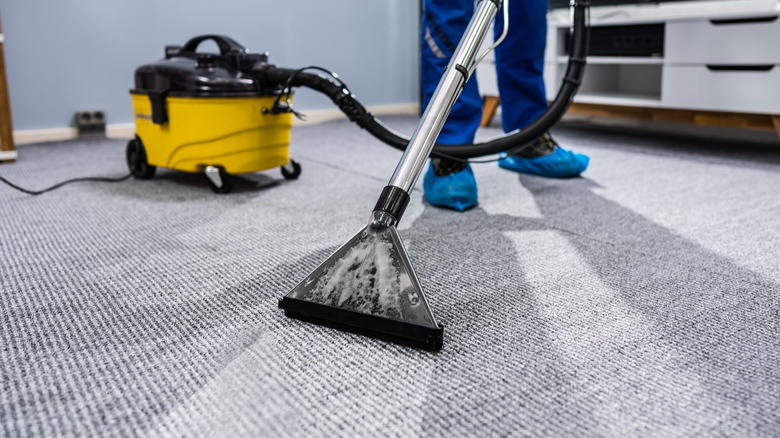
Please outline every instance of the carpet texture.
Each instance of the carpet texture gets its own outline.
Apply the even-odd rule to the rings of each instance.
[[[479,206],[462,214],[426,205],[418,188],[398,228],[437,320],[445,326],[444,348],[433,354],[285,318],[276,301],[363,225],[401,155],[345,121],[294,128],[291,153],[304,169],[298,181],[285,181],[276,169],[238,177],[232,194],[212,194],[205,176],[161,169],[153,180],[75,184],[33,198],[0,185],[0,436],[425,436],[511,436],[770,437],[780,435],[780,149],[695,137],[667,137],[563,125],[552,131],[561,145],[592,157],[590,167],[581,178],[555,180],[504,171],[494,163],[473,165],[480,193]],[[18,163],[0,166],[0,175],[26,188],[39,189],[73,177],[125,175],[124,140],[85,140],[21,146]],[[398,131],[412,133],[416,120],[397,116],[386,121]],[[480,139],[500,135],[497,127],[480,132]]]

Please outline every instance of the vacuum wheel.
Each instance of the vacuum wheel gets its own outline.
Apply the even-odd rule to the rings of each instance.
[[[210,166],[206,166],[205,172],[211,188],[216,193],[222,194],[229,193],[233,188],[235,186],[232,178],[222,167]]]
[[[137,179],[149,179],[153,177],[157,168],[148,164],[146,152],[141,140],[136,135],[136,138],[130,140],[127,145],[126,150],[126,160],[132,175]]]
[[[288,163],[281,167],[281,172],[285,179],[297,179],[301,172],[301,167],[299,163],[291,159]]]

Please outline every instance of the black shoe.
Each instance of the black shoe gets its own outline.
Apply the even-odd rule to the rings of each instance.
[[[510,151],[509,155],[511,156],[525,158],[535,158],[545,156],[551,154],[555,149],[559,147],[558,143],[553,138],[549,132],[546,132],[535,140],[522,147],[519,151],[514,153]]]

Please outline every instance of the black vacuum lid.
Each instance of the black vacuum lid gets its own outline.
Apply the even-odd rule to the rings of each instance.
[[[150,92],[164,92],[168,95],[177,96],[228,97],[237,96],[276,95],[279,91],[277,86],[267,90],[251,73],[254,68],[268,63],[268,53],[247,53],[247,49],[229,37],[217,35],[203,35],[191,39],[183,46],[167,46],[165,58],[139,67],[135,70],[135,88],[130,92],[144,94]],[[196,52],[197,46],[204,40],[212,40],[217,43],[220,50],[219,54]]]

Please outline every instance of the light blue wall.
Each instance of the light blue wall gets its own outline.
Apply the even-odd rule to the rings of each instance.
[[[270,62],[291,69],[316,64],[337,72],[364,105],[383,105],[419,102],[418,49],[419,1],[411,0],[209,0],[0,0],[0,11],[5,42],[6,65],[15,131],[73,126],[74,111],[104,109],[109,124],[133,122],[129,91],[133,84],[133,73],[136,67],[162,57],[166,45],[183,43],[193,36],[210,33],[227,34],[254,52],[270,51]],[[301,90],[296,97],[296,108],[302,111],[335,108],[327,99],[309,90]]]

